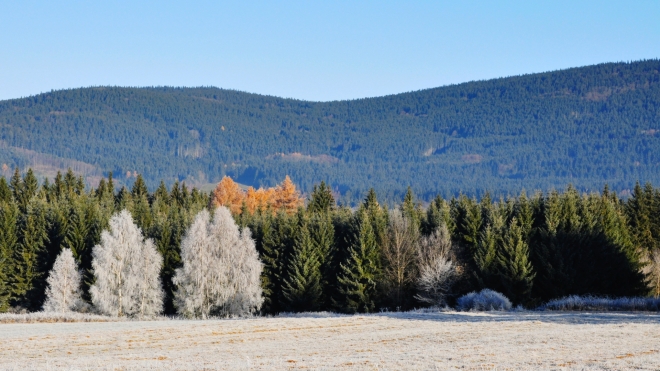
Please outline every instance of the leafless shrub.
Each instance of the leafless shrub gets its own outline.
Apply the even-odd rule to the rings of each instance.
[[[500,293],[489,289],[485,289],[479,292],[471,292],[461,297],[457,301],[457,306],[459,310],[468,311],[477,311],[510,310],[512,307],[511,303],[507,297]]]
[[[660,311],[660,298],[640,297],[632,297],[612,298],[589,296],[578,296],[574,295],[550,301],[538,309],[542,310],[565,311]]]

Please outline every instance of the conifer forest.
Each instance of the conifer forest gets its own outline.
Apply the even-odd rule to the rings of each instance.
[[[209,194],[176,182],[169,188],[163,182],[151,193],[140,175],[130,188],[117,186],[111,174],[92,188],[85,186],[85,180],[71,171],[40,182],[31,169],[21,174],[17,168],[9,179],[0,178],[0,311],[80,311],[132,317],[145,317],[160,314],[199,317],[290,312],[330,311],[356,313],[405,310],[420,307],[454,305],[459,296],[486,288],[502,293],[516,306],[534,308],[550,300],[571,295],[621,296],[658,296],[660,289],[660,190],[649,184],[637,184],[629,198],[621,198],[605,184],[601,192],[583,193],[568,185],[564,190],[496,198],[487,193],[479,198],[463,195],[446,199],[440,196],[423,204],[410,189],[396,205],[383,202],[372,188],[355,208],[339,205],[331,188],[321,181],[306,198],[288,176],[276,187],[244,190],[228,176]]]
[[[465,83],[380,97],[328,102],[314,102],[280,98],[211,87],[186,88],[164,87],[133,88],[105,86],[53,91],[29,97],[0,101],[0,175],[10,178],[15,167],[25,170],[31,167],[39,179],[55,177],[57,170],[64,172],[70,167],[95,188],[100,178],[113,171],[115,184],[131,187],[138,173],[153,192],[163,180],[168,188],[181,181],[207,191],[226,175],[245,186],[273,187],[289,174],[303,193],[310,193],[314,185],[324,180],[341,203],[357,206],[372,187],[382,202],[399,203],[410,185],[419,199],[429,203],[439,194],[448,199],[462,193],[482,198],[488,191],[495,197],[519,194],[521,190],[548,192],[572,184],[581,192],[600,191],[605,183],[622,196],[631,193],[635,180],[660,183],[660,61],[656,59],[625,63],[608,63],[571,69]]]

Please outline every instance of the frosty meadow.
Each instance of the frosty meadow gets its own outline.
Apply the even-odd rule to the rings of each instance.
[[[629,313],[520,312],[420,312],[388,313],[364,315],[335,315],[321,313],[234,320],[200,320],[126,321],[107,323],[61,323],[3,324],[0,333],[0,370],[252,370],[449,370],[453,369],[476,370],[657,370],[660,363],[660,318],[657,314]]]

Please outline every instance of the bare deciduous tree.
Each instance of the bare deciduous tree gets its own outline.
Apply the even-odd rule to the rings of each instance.
[[[407,290],[414,285],[415,281],[417,265],[417,245],[419,241],[419,232],[412,225],[409,219],[403,215],[400,210],[396,209],[390,211],[387,237],[384,241],[382,248],[384,263],[382,282],[385,295],[391,300],[392,304],[398,307],[402,305]]]
[[[162,310],[163,296],[159,275],[163,260],[150,239],[145,240],[140,229],[135,225],[129,212],[124,210],[110,218],[110,231],[103,231],[100,244],[95,246],[92,253],[93,260],[92,265],[96,281],[90,288],[90,292],[94,306],[103,314],[114,316],[151,316],[157,314]]]
[[[42,309],[47,312],[68,312],[78,310],[82,304],[80,287],[81,277],[76,262],[70,249],[64,249],[58,256],[47,279],[48,286],[46,290],[46,300]]]
[[[263,301],[260,283],[262,265],[249,231],[245,229],[240,232],[227,207],[218,207],[215,211],[213,221],[211,221],[209,212],[205,209],[198,214],[183,239],[181,247],[181,255],[183,266],[176,271],[173,281],[177,288],[175,295],[175,304],[180,314],[190,317],[198,317],[205,318],[212,314],[231,315],[245,315],[259,309]]]
[[[421,239],[418,250],[418,263],[419,275],[417,279],[418,294],[414,297],[423,302],[438,306],[444,304],[445,298],[448,293],[455,276],[455,268],[451,258],[451,255],[453,247],[447,226],[443,225],[429,236]]]

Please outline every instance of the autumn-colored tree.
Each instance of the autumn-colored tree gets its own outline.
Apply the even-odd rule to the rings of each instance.
[[[248,210],[250,214],[254,214],[258,210],[266,210],[273,202],[273,197],[276,191],[272,188],[265,189],[260,187],[257,191],[253,187],[249,187],[246,194],[245,201]]]
[[[220,206],[225,206],[234,214],[239,214],[245,197],[243,192],[240,188],[237,183],[233,181],[229,176],[225,176],[218,184],[213,193],[211,200],[211,206],[214,208]]]
[[[295,213],[298,208],[304,204],[304,200],[289,177],[290,176],[286,176],[283,182],[274,189],[273,202],[275,209],[280,209],[289,214]]]

